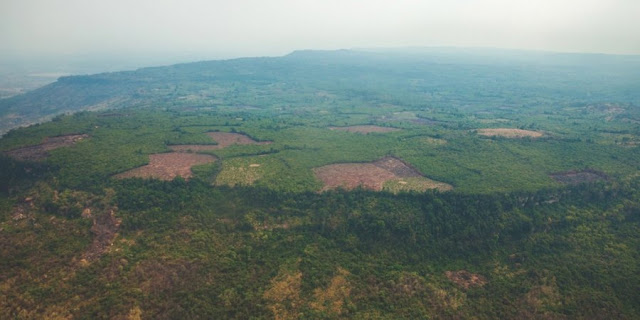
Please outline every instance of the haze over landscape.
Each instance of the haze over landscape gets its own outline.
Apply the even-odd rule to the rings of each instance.
[[[334,0],[327,1],[305,0],[296,1],[280,0],[269,1],[249,0],[229,1],[179,0],[163,0],[155,1],[7,0],[0,3],[0,40],[3,56],[14,57],[79,56],[86,55],[145,56],[177,60],[212,59],[245,56],[267,56],[282,55],[298,49],[344,49],[362,47],[450,46],[463,47],[496,47],[568,52],[590,52],[624,54],[640,54],[640,31],[637,18],[640,14],[640,3],[632,0],[566,0],[562,1],[488,0],[423,1],[417,0],[384,1]]]
[[[152,1],[6,0],[0,4],[0,318],[33,319],[640,319],[640,25],[640,2],[628,0],[541,1],[469,0],[433,1],[280,1]]]
[[[267,1],[249,0],[234,1],[174,0],[149,1],[7,0],[0,3],[0,98],[31,90],[54,81],[60,75],[108,72],[193,61],[258,56],[278,56],[302,49],[327,50],[357,48],[416,47],[482,47],[571,52],[640,54],[640,29],[636,18],[640,15],[640,3],[630,0],[544,1],[472,0],[434,1],[405,0],[389,2],[381,0],[369,1],[348,0],[344,1],[286,0]]]

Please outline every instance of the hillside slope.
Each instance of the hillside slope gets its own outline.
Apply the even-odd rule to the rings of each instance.
[[[423,97],[426,103],[457,101],[461,105],[475,102],[480,98],[491,97],[496,104],[509,103],[514,97],[534,99],[527,92],[535,91],[543,99],[554,101],[576,98],[584,100],[606,101],[615,98],[617,102],[639,103],[640,99],[640,59],[636,56],[619,56],[576,54],[557,54],[520,51],[444,49],[398,50],[383,51],[346,50],[332,51],[298,51],[284,57],[264,58],[246,58],[230,60],[197,62],[163,67],[145,68],[134,71],[63,77],[56,82],[23,95],[0,100],[0,132],[46,119],[61,113],[152,104],[163,100],[205,95],[217,97],[221,88],[226,92],[225,99],[236,97],[238,103],[248,102],[237,92],[227,93],[238,83],[273,94],[273,89],[293,89],[297,86],[311,87],[317,90],[363,91],[370,95],[381,95],[390,88],[400,90],[405,94],[430,93]]]

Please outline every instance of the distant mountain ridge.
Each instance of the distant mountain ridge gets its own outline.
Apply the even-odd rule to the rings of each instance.
[[[638,104],[640,100],[640,56],[625,56],[586,54],[570,54],[524,51],[440,48],[376,49],[323,51],[311,50],[296,51],[281,57],[244,58],[195,62],[127,71],[62,77],[53,83],[22,95],[0,100],[0,134],[12,129],[49,119],[55,115],[77,111],[149,105],[191,95],[213,86],[229,88],[235,83],[256,87],[278,84],[290,87],[294,84],[314,87],[319,90],[328,90],[338,81],[342,89],[367,90],[366,79],[372,74],[398,78],[415,79],[427,84],[424,88],[443,87],[464,87],[500,97],[527,91],[527,86],[547,87],[550,95],[560,92],[579,92],[592,99],[606,100],[609,96],[626,97],[622,102]]]

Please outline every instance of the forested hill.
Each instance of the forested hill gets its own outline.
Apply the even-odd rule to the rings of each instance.
[[[633,56],[582,55],[490,50],[439,49],[300,51],[281,57],[208,61],[114,73],[59,78],[57,82],[27,94],[0,101],[4,129],[61,112],[88,109],[106,109],[53,117],[49,122],[11,130],[0,138],[0,318],[18,319],[622,319],[640,319],[640,58]]]
[[[229,60],[196,62],[163,67],[144,68],[132,71],[62,77],[56,82],[23,95],[0,100],[0,132],[46,119],[59,113],[136,106],[155,106],[172,107],[164,102],[171,100],[184,100],[204,106],[227,104],[268,106],[271,102],[270,97],[276,96],[292,104],[313,102],[315,91],[322,90],[349,95],[363,95],[383,103],[394,103],[396,97],[411,95],[421,104],[440,103],[462,106],[480,101],[501,104],[512,104],[516,101],[522,105],[544,101],[551,103],[612,101],[636,104],[640,103],[640,57],[585,54],[559,54],[539,52],[442,48],[434,49],[347,50],[329,51],[297,51],[283,57],[261,58],[245,58]],[[295,95],[285,93],[295,91]]]

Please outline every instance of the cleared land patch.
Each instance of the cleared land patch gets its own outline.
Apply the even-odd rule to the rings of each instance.
[[[472,287],[481,287],[488,283],[487,279],[483,276],[478,274],[474,274],[469,272],[465,270],[460,270],[458,271],[446,271],[445,276],[451,281],[457,285],[465,289]]]
[[[44,159],[49,155],[48,151],[63,147],[72,145],[80,141],[89,137],[86,133],[79,135],[69,135],[45,138],[43,142],[38,145],[25,147],[8,151],[5,153],[9,156],[15,159],[23,161],[40,161]]]
[[[488,136],[499,136],[509,138],[519,138],[528,137],[537,138],[543,136],[542,132],[528,130],[509,128],[495,128],[491,129],[478,129],[477,132],[479,135]]]
[[[216,182],[217,185],[226,185],[230,186],[243,185],[251,185],[263,175],[263,170],[261,169],[259,164],[251,164],[247,166],[224,165],[223,169],[218,175]]]
[[[212,162],[217,159],[210,155],[174,152],[174,153],[153,154],[149,155],[150,164],[115,175],[115,177],[121,179],[134,177],[147,178],[154,178],[162,180],[172,180],[178,176],[187,179],[192,177],[191,167]]]
[[[283,162],[280,158],[263,155],[254,157],[237,157],[223,160],[221,164],[221,169],[216,176],[215,185],[236,186],[246,186],[251,185],[260,180],[265,179],[263,182],[269,183],[272,179],[276,179],[280,185],[285,180],[283,177],[288,175],[282,170],[291,170]]]
[[[356,125],[358,126],[336,127],[331,127],[328,129],[335,130],[344,131],[354,133],[366,134],[371,133],[384,133],[396,131],[399,131],[400,129],[389,127],[384,127],[372,125]]]
[[[443,145],[447,143],[447,141],[443,139],[427,137],[423,138],[420,140],[431,145]]]
[[[552,178],[558,182],[566,184],[575,184],[588,183],[597,181],[606,180],[607,176],[603,173],[598,171],[592,170],[583,170],[581,171],[570,171],[554,173],[550,175]]]
[[[405,178],[393,179],[388,181],[383,184],[383,189],[394,193],[412,191],[424,191],[432,189],[437,189],[441,191],[446,191],[454,189],[451,185],[444,183],[432,180],[425,177],[415,177],[413,178]]]
[[[209,132],[206,134],[218,143],[215,145],[175,145],[169,146],[170,149],[177,152],[194,152],[210,150],[216,150],[224,148],[233,145],[247,145],[251,144],[256,145],[263,145],[273,143],[270,141],[262,141],[258,142],[243,134],[238,133],[216,132]]]
[[[408,191],[412,190],[417,191],[423,191],[429,189],[438,189],[443,191],[453,189],[450,185],[425,178],[416,170],[399,159],[392,157],[385,157],[371,163],[347,163],[335,164],[319,167],[313,170],[317,178],[322,181],[324,185],[322,191],[338,188],[343,188],[349,190],[359,187],[379,191],[385,189],[393,192]]]

